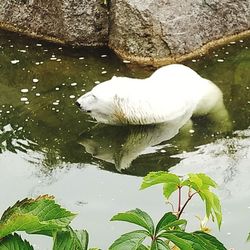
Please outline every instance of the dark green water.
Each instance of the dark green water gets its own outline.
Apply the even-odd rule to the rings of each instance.
[[[250,210],[249,180],[250,174],[250,141],[249,137],[250,111],[250,40],[238,41],[224,46],[203,57],[185,63],[200,74],[216,83],[221,89],[224,95],[224,102],[230,116],[231,128],[213,123],[205,117],[193,120],[193,125],[182,129],[179,134],[168,140],[162,131],[154,127],[121,127],[98,125],[87,115],[79,112],[74,103],[77,98],[100,82],[115,76],[147,77],[153,70],[124,63],[106,48],[88,49],[75,49],[33,40],[6,32],[0,32],[0,169],[3,179],[0,185],[0,190],[4,190],[0,196],[1,201],[0,212],[10,204],[23,197],[45,193],[55,194],[61,202],[80,213],[76,226],[85,227],[91,232],[93,245],[105,248],[109,245],[122,228],[121,224],[106,224],[113,213],[136,207],[143,207],[157,217],[165,207],[158,190],[143,193],[137,191],[142,176],[151,171],[168,170],[179,173],[196,172],[205,172],[212,176],[220,185],[219,194],[222,198],[225,222],[220,233],[215,232],[226,245],[238,249],[248,249],[245,240],[250,229],[250,225],[244,225],[240,233],[235,228],[235,224],[250,220]],[[190,209],[190,216],[200,210],[199,205],[194,204]],[[110,233],[103,233],[100,224],[104,227],[110,226]],[[39,249],[44,249],[45,241],[41,240]],[[198,223],[194,221],[192,226],[197,228]],[[91,221],[91,216],[100,221]]]

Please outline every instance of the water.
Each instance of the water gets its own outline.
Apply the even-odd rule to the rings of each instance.
[[[250,40],[236,41],[213,51],[207,56],[194,59],[185,63],[205,77],[215,82],[223,91],[225,104],[230,116],[231,126],[213,122],[206,117],[193,119],[193,124],[189,123],[183,127],[177,135],[170,128],[146,127],[119,127],[98,125],[87,115],[80,112],[74,104],[77,98],[100,82],[109,79],[114,75],[120,76],[143,77],[149,76],[153,69],[136,66],[121,61],[112,52],[105,48],[91,49],[80,49],[64,47],[30,39],[2,31],[0,35],[0,166],[1,173],[0,191],[0,213],[20,198],[47,193],[53,194],[62,205],[80,214],[72,223],[75,228],[86,228],[90,234],[90,246],[97,246],[106,249],[118,235],[132,228],[124,223],[108,222],[115,213],[138,207],[145,210],[157,220],[169,207],[164,203],[160,186],[143,191],[138,191],[142,177],[150,171],[165,170],[180,174],[192,172],[205,172],[215,179],[219,185],[218,194],[222,201],[224,219],[220,233],[212,223],[213,233],[229,248],[250,249],[246,241],[250,227],[246,222],[250,216],[250,198],[249,191],[250,129],[250,54],[249,50]],[[184,216],[190,219],[189,226],[190,230],[197,229],[199,223],[194,215],[202,215],[202,205],[197,198],[188,208]],[[46,237],[27,237],[35,244],[37,249],[50,249],[50,242]]]

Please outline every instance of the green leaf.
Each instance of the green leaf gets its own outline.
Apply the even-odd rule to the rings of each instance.
[[[113,243],[109,248],[109,250],[136,250],[143,249],[141,245],[142,243],[148,235],[148,234],[146,231],[142,230],[136,230],[138,231],[134,231],[124,234]]]
[[[152,235],[154,232],[154,225],[152,220],[150,216],[145,212],[137,208],[138,209],[128,211],[123,213],[119,213],[111,218],[111,221],[124,221],[139,225],[140,226],[148,230],[148,232]]]
[[[163,192],[165,197],[168,199],[173,192],[177,190],[179,185],[180,185],[181,181],[179,177],[177,175],[163,171],[158,171],[160,172],[151,172],[143,178],[143,181],[140,189],[144,189],[157,184],[164,184],[164,188]]]
[[[209,234],[205,233],[201,231],[195,231],[197,232],[193,232],[192,234],[199,237],[202,241],[203,239],[203,245],[205,241],[207,246],[206,250],[226,250],[226,247],[217,239],[213,236]],[[208,246],[211,246],[211,248],[208,248]]]
[[[210,215],[215,216],[217,221],[218,227],[220,228],[222,220],[222,214],[220,201],[216,194],[215,194],[208,190],[200,190],[199,194],[202,199],[205,200],[206,208],[206,214],[209,219],[209,217]]]
[[[11,234],[1,239],[0,240],[0,250],[34,250],[34,249],[26,240],[22,240],[22,238],[17,234],[11,235]]]
[[[164,233],[160,236],[168,239],[181,249],[188,250],[192,250],[190,249],[197,250],[226,250],[226,249],[221,242],[220,242],[214,237],[201,231],[193,232],[195,233],[190,233],[179,231],[169,231],[166,233]]]
[[[206,175],[202,173],[198,173],[200,174],[188,174],[189,178],[181,183],[181,185],[190,187],[197,191],[197,192],[203,201],[205,201],[206,209],[206,214],[208,218],[211,216],[216,218],[219,229],[220,228],[222,220],[222,216],[221,207],[220,201],[216,194],[215,194],[210,190],[210,186],[214,188],[218,186],[217,185],[211,178]]]
[[[58,231],[55,235],[54,237],[54,241],[53,250],[69,250],[67,249],[76,250],[87,250],[88,246],[88,235],[87,231],[83,230],[77,231],[79,230],[75,230],[75,231],[70,228],[68,228],[68,231]]]
[[[28,233],[36,233],[48,235],[52,236],[53,232],[61,229],[67,227],[72,220],[76,215],[68,211],[56,204],[53,196],[43,195],[45,196],[40,196],[36,199],[26,199],[19,201],[13,206],[7,209],[2,216],[0,223],[0,238],[1,238],[16,231],[25,231]]]
[[[176,232],[178,231],[168,231],[161,234],[161,237],[165,238],[169,240],[182,250],[196,250],[192,247],[193,243],[187,240],[182,237],[183,235],[188,234],[184,232],[180,232],[180,235],[176,235]],[[202,250],[201,248],[200,250]]]
[[[166,243],[162,240],[160,239],[158,239],[152,242],[150,250],[171,250],[171,249],[167,243]]]
[[[161,218],[156,227],[156,234],[157,234],[163,230],[168,230],[172,227],[173,227],[188,223],[185,221],[187,220],[179,220],[178,221],[177,216],[170,212],[167,213],[166,212],[162,218]]]

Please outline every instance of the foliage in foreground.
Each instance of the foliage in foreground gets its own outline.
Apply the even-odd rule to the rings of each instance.
[[[132,210],[124,213],[120,213],[114,216],[111,220],[114,221],[124,221],[138,225],[144,229],[134,231],[124,234],[111,245],[110,250],[119,250],[123,249],[144,250],[148,249],[153,250],[170,250],[174,246],[184,250],[225,250],[226,248],[214,237],[202,231],[197,231],[190,233],[186,232],[185,229],[187,221],[179,218],[194,195],[198,195],[205,202],[206,208],[206,216],[208,217],[216,218],[218,226],[220,227],[222,218],[221,208],[219,198],[211,191],[211,187],[215,188],[217,185],[211,178],[204,174],[189,174],[187,178],[179,178],[177,175],[165,172],[150,172],[143,180],[141,187],[141,190],[157,184],[163,184],[163,194],[167,199],[176,191],[178,191],[178,202],[176,211],[165,213],[155,227],[153,221],[147,213],[139,209]],[[188,193],[185,201],[182,205],[182,191],[183,187],[188,187]],[[143,242],[148,237],[151,241],[150,246],[146,246]]]
[[[216,218],[219,228],[222,218],[219,198],[209,188],[216,187],[216,183],[210,178],[203,174],[189,174],[187,178],[180,178],[176,175],[165,172],[151,172],[142,181],[141,189],[147,188],[153,185],[159,184],[163,184],[163,194],[168,199],[174,191],[178,191],[178,202],[176,211],[166,212],[155,226],[150,216],[145,212],[139,209],[132,210],[113,216],[112,221],[124,221],[135,224],[143,228],[142,229],[123,234],[110,246],[109,250],[169,250],[173,249],[194,250],[225,250],[226,248],[214,237],[202,231],[188,232],[185,231],[187,221],[180,218],[184,210],[194,195],[199,195],[206,205],[206,217]],[[76,215],[56,204],[53,196],[44,195],[34,199],[26,199],[19,201],[13,206],[8,208],[4,213],[0,221],[0,250],[32,250],[33,248],[27,241],[22,239],[16,232],[23,231],[30,234],[38,234],[53,237],[53,250],[88,250],[88,234],[86,230],[75,230],[70,227],[70,223],[74,219]],[[188,193],[185,201],[182,205],[182,187],[188,187]],[[148,246],[145,242],[147,238],[151,241]]]

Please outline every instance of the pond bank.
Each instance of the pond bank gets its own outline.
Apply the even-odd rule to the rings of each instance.
[[[0,28],[59,43],[68,44],[72,46],[93,46],[108,45],[123,59],[142,64],[158,66],[181,61],[206,53],[209,49],[246,36],[250,35],[250,6],[247,0],[226,0],[222,1],[214,0],[189,0],[184,2],[176,0],[147,0],[142,2],[135,0],[111,0],[107,6],[99,0],[90,1],[84,0],[43,1],[33,0],[23,0],[19,1],[3,0],[0,9]]]

